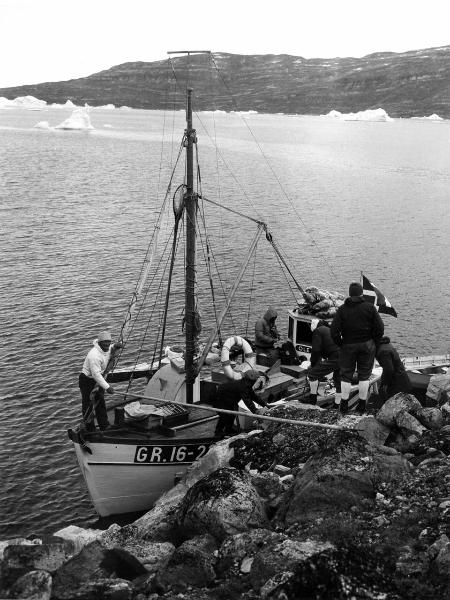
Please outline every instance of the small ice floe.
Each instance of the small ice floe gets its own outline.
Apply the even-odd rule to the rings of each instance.
[[[353,113],[342,113],[338,111],[334,110],[331,111],[325,115],[320,115],[323,116],[330,117],[338,120],[349,121],[366,121],[387,122],[394,121],[387,113],[383,108],[379,108],[377,109],[370,109]]]
[[[126,111],[131,111],[132,109],[133,108],[123,105],[125,106],[121,106],[120,105],[119,110]]]
[[[93,109],[102,109],[111,110],[115,110],[115,105],[113,104],[108,104],[106,105],[91,107]]]
[[[47,130],[51,129],[51,128],[48,121],[41,121],[34,125],[34,128]]]
[[[434,113],[427,117],[424,117],[425,119],[435,121],[440,121],[444,120],[443,118],[438,115]]]
[[[71,116],[55,127],[55,129],[70,130],[93,130],[94,128],[91,123],[90,118],[88,113],[88,109],[84,108],[77,108],[73,111]]]

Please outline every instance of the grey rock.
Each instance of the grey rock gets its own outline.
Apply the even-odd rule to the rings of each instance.
[[[376,420],[388,427],[394,427],[396,424],[396,417],[399,412],[407,412],[414,416],[422,407],[419,401],[412,394],[398,393],[387,400],[376,414]]]
[[[52,583],[52,576],[47,571],[39,570],[35,570],[25,574],[16,581],[9,589],[8,598],[24,600],[49,600],[51,595]]]

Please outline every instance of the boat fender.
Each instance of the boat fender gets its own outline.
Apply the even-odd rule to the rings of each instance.
[[[242,378],[242,373],[234,370],[231,365],[229,357],[230,350],[234,345],[241,347],[244,352],[244,366],[246,367],[243,371],[254,369],[256,365],[256,356],[247,340],[239,336],[231,336],[224,343],[221,352],[221,364],[225,374],[229,379],[238,380]]]

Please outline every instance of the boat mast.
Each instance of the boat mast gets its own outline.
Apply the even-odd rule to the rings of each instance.
[[[185,361],[186,383],[186,403],[193,403],[193,391],[196,375],[196,370],[194,366],[195,342],[195,294],[196,272],[196,223],[198,204],[198,197],[194,190],[194,164],[193,147],[196,142],[196,132],[192,125],[192,88],[187,88],[186,135],[186,191],[184,200],[186,213],[186,256],[185,279],[185,332],[186,346]]]

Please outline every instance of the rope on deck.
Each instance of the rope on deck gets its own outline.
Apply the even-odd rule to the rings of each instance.
[[[259,420],[297,425],[342,431],[354,431],[354,428],[324,423],[319,423],[294,419],[290,419],[278,417],[273,417],[266,415],[254,414],[252,413],[255,419]],[[181,406],[187,409],[192,406],[182,402],[164,399],[138,394],[127,393],[126,395],[138,399],[143,399],[167,404],[171,404]],[[195,408],[210,412],[228,414],[238,416],[246,416],[246,413],[239,411],[235,411],[215,408],[210,406],[195,404]]]

